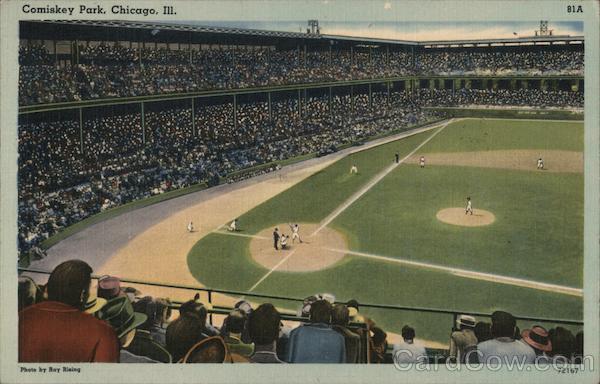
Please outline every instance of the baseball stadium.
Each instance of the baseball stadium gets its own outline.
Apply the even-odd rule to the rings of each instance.
[[[552,32],[544,20],[530,37],[436,41],[406,41],[322,34],[317,20],[310,20],[305,33],[191,25],[114,21],[20,21],[18,167],[19,361],[74,361],[64,344],[45,356],[35,349],[40,344],[67,343],[68,338],[55,341],[51,332],[24,332],[37,324],[43,305],[66,305],[67,289],[76,289],[73,274],[83,267],[92,286],[76,293],[87,320],[109,323],[118,352],[80,361],[143,362],[262,362],[264,351],[274,351],[276,363],[390,363],[402,345],[421,345],[429,362],[450,358],[465,361],[465,352],[478,348],[484,353],[498,337],[508,338],[529,353],[574,361],[583,351],[584,99],[584,38]],[[120,323],[110,313],[125,309],[145,319],[135,326]],[[223,348],[219,361],[204,361],[203,348]],[[273,338],[265,337],[274,317],[278,320]],[[35,344],[26,334],[37,335]]]

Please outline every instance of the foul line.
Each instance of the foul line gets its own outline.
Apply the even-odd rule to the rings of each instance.
[[[322,221],[320,225],[310,236],[314,236],[333,221],[338,216],[385,177],[392,171],[415,153],[432,139],[455,119],[450,119],[435,132],[425,140],[412,151],[397,163],[394,163],[386,168],[374,177],[363,187],[360,190],[356,192],[341,205],[337,208]]]
[[[291,257],[295,252],[298,248],[297,248],[293,250],[289,253],[289,254],[273,267],[260,279],[247,291],[251,292],[263,281],[281,265]]]
[[[214,230],[210,232],[222,235],[233,236],[243,237],[248,238],[253,238],[266,240],[270,238],[262,236],[256,235],[244,234],[231,232],[227,231],[227,232],[219,230]]]
[[[443,266],[421,262],[377,255],[368,253],[338,249],[330,248],[326,248],[327,250],[366,258],[414,266],[446,272],[462,277],[493,282],[530,288],[552,292],[556,292],[574,296],[582,297],[583,293],[582,289],[546,283],[530,280],[487,273],[478,272],[462,269]]]

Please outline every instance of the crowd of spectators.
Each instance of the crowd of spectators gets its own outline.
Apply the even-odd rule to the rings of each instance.
[[[455,106],[466,107],[472,105],[480,106],[521,107],[534,107],[583,108],[584,104],[584,93],[580,91],[545,90],[535,89],[521,89],[517,90],[497,89],[463,89],[453,91],[448,89],[421,89],[418,94],[420,105],[435,106]]]
[[[139,199],[200,183],[210,186],[225,182],[234,182],[278,169],[278,162],[294,157],[314,153],[328,153],[340,147],[437,119],[436,113],[425,112],[409,101],[406,92],[392,93],[389,104],[385,95],[377,93],[373,94],[373,108],[369,108],[368,97],[356,95],[353,110],[349,95],[333,97],[330,112],[328,98],[323,96],[308,97],[302,104],[299,113],[298,98],[274,101],[271,121],[266,102],[246,102],[238,105],[236,130],[233,120],[233,105],[229,103],[203,105],[197,106],[194,133],[191,109],[171,107],[145,113],[145,133],[142,129],[140,112],[128,112],[91,116],[83,120],[83,130],[79,133],[79,122],[72,120],[20,122],[19,129],[19,247],[21,254],[63,228],[101,211]]]
[[[455,75],[474,74],[481,75],[526,74],[530,75],[569,74],[582,74],[584,66],[584,55],[583,50],[576,50],[566,49],[562,50],[540,49],[521,49],[515,50],[498,50],[494,51],[469,49],[463,50],[439,50],[415,54],[415,72],[425,75],[440,75],[444,74]]]
[[[345,303],[336,302],[335,295],[326,293],[306,297],[296,316],[292,315],[285,322],[279,311],[270,302],[255,306],[244,300],[237,302],[218,328],[208,318],[210,305],[202,304],[197,293],[193,298],[178,305],[168,299],[145,296],[135,288],[122,286],[119,278],[105,275],[98,279],[96,287],[92,289],[92,267],[80,260],[69,260],[58,265],[52,272],[45,286],[40,286],[30,277],[20,276],[18,284],[19,324],[19,362],[27,363],[72,362],[149,363],[307,363],[362,364],[394,363],[400,365],[415,363],[427,364],[440,362],[502,364],[566,364],[583,362],[583,330],[575,334],[560,325],[549,330],[539,325],[520,331],[512,314],[498,310],[491,315],[491,324],[467,315],[460,315],[450,337],[450,350],[428,352],[422,340],[416,339],[416,330],[407,324],[401,330],[402,341],[390,346],[387,332],[378,326],[373,319],[360,312],[360,305],[354,298]]]
[[[474,74],[520,74],[537,75],[560,74],[581,74],[583,70],[583,50],[563,48],[536,48],[515,50],[440,50],[411,53],[407,51],[386,51],[382,49],[333,49],[330,56],[329,50],[309,50],[241,49],[219,49],[185,50],[147,47],[139,49],[115,45],[100,44],[79,47],[79,61],[74,65],[54,66],[52,57],[44,46],[24,46],[20,48],[19,100],[21,105],[26,105],[116,97],[124,97],[186,92],[215,89],[228,89],[316,82],[366,79],[410,75]]]

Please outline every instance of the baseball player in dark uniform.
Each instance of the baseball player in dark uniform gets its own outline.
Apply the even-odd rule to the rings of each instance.
[[[280,236],[278,228],[276,227],[273,233],[274,246],[275,250],[277,250],[279,249],[278,246]]]

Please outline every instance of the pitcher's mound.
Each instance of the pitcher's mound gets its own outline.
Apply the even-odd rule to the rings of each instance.
[[[469,214],[465,214],[465,208],[446,208],[437,212],[436,217],[440,221],[448,224],[471,227],[488,225],[493,223],[495,220],[494,214],[488,211],[480,209],[473,209],[473,215]]]
[[[345,237],[337,231],[328,227],[321,229],[315,236],[309,236],[319,227],[315,224],[299,223],[302,243],[296,242],[292,244],[292,232],[290,226],[286,223],[277,225],[281,234],[285,234],[289,236],[287,249],[274,250],[273,231],[275,227],[267,228],[260,232],[250,241],[250,251],[253,258],[257,263],[270,270],[283,261],[283,263],[277,267],[277,271],[302,272],[320,270],[333,265],[344,257],[344,252],[347,248]],[[332,252],[329,248],[337,250]]]

